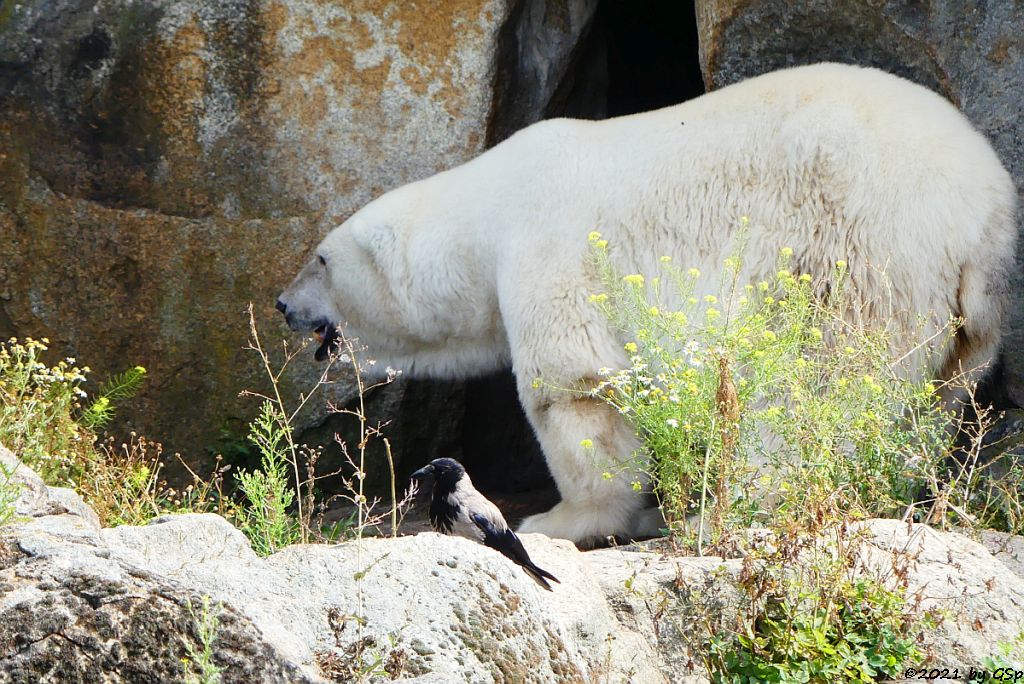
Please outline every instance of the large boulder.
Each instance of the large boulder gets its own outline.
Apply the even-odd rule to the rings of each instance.
[[[96,515],[73,490],[45,487],[32,470],[14,460],[15,478],[32,497],[19,500],[16,522],[0,528],[0,683],[33,684],[48,682],[183,681],[187,660],[204,650],[198,627],[207,591],[194,592],[147,569],[144,564],[122,559],[129,551],[113,548],[103,537],[112,531],[100,529]],[[218,613],[215,665],[224,668],[226,682],[303,682],[320,681],[283,655],[249,618],[230,605],[213,604]],[[205,542],[215,549],[226,539],[240,541],[231,551],[255,558],[245,539],[218,516],[199,516],[204,524],[193,525],[177,543],[193,553]],[[8,471],[10,452],[0,446],[0,461]],[[207,529],[219,529],[221,534],[207,534]],[[189,562],[178,554],[179,563]],[[218,553],[227,553],[222,544]]]
[[[965,670],[983,667],[987,658],[997,656],[1000,643],[1017,646],[1024,629],[1024,575],[1014,553],[1023,548],[1021,537],[985,532],[984,545],[959,533],[938,531],[928,526],[878,518],[853,525],[841,534],[847,549],[857,549],[858,571],[903,591],[912,610],[931,613],[939,625],[919,630],[924,662],[904,664]],[[623,628],[644,636],[670,681],[699,683],[708,681],[698,650],[707,643],[709,629],[720,636],[737,628],[736,614],[749,606],[737,583],[753,581],[743,560],[683,557],[652,551],[644,545],[598,550],[585,554]],[[834,543],[834,534],[823,537]]]
[[[387,672],[387,678],[428,682],[534,682],[619,680],[628,675],[638,684],[663,684],[654,654],[640,636],[621,626],[605,601],[595,572],[571,543],[530,535],[523,540],[536,562],[560,577],[554,592],[544,591],[521,569],[497,552],[466,540],[433,534],[328,545],[293,546],[265,559],[257,557],[242,534],[216,514],[164,516],[145,526],[101,529],[76,506],[51,507],[48,490],[21,522],[0,528],[0,681],[30,682],[135,680],[139,681],[181,680],[190,648],[201,649],[197,628],[203,598],[221,614],[212,663],[224,669],[223,682],[350,681],[357,670]]]
[[[25,682],[179,681],[203,645],[199,630],[204,604],[219,615],[211,656],[226,682],[350,681],[356,672],[375,672],[383,678],[422,682],[549,682],[628,681],[634,684],[707,683],[701,655],[710,631],[734,630],[745,598],[737,583],[751,580],[744,560],[686,557],[666,552],[659,542],[581,553],[569,543],[526,534],[522,539],[534,560],[561,580],[548,592],[501,554],[471,541],[426,532],[412,536],[290,547],[267,558],[258,558],[243,535],[218,515],[192,514],[161,517],[144,526],[99,529],[94,515],[74,492],[37,485],[15,523],[0,528],[0,681]],[[859,539],[860,567],[906,590],[911,605],[943,617],[937,629],[921,629],[928,661],[946,668],[980,666],[1001,642],[1012,644],[1024,627],[1024,581],[1014,554],[1022,546],[1019,537],[985,535],[998,557],[964,536],[891,520],[872,520],[852,526],[846,539]],[[33,472],[19,465],[20,479],[33,482]],[[752,535],[758,544],[772,544],[771,537]]]
[[[247,218],[291,216],[319,212],[336,221],[383,190],[459,163],[482,150],[490,114],[498,34],[510,11],[503,0],[472,0],[419,6],[370,1],[340,5],[309,0],[231,0],[227,2],[150,0],[143,2],[21,2],[9,10],[0,26],[6,116],[19,134],[16,149],[31,173],[57,192],[120,208],[144,208],[169,216]]]
[[[195,460],[220,439],[243,439],[255,402],[237,397],[240,390],[268,388],[258,357],[246,350],[248,302],[270,348],[286,333],[272,305],[321,236],[361,205],[387,190],[477,156],[496,135],[496,100],[518,103],[501,122],[502,135],[539,117],[596,3],[590,0],[565,5],[527,0],[466,0],[432,3],[326,3],[313,0],[32,0],[9,5],[0,16],[0,336],[49,337],[58,353],[75,356],[102,376],[140,363],[150,372],[141,394],[121,409],[121,421]],[[307,354],[288,368],[282,391],[291,398],[314,387],[321,371]],[[425,425],[434,414],[456,413],[460,406],[435,402],[416,411]],[[337,404],[354,397],[350,376],[328,386]],[[385,405],[401,405],[404,384],[383,390]],[[302,425],[315,425],[325,416],[325,401],[318,400]]]
[[[712,557],[696,558],[665,555],[642,547],[593,550],[585,555],[598,576],[607,600],[623,626],[644,638],[643,648],[653,651],[666,679],[676,684],[707,684],[709,678],[700,655],[706,637],[709,614],[717,629],[725,630],[734,625],[739,596],[734,583],[741,569],[742,561]]]
[[[1024,5],[1018,2],[985,2],[981,0],[928,0],[912,3],[880,2],[865,0],[708,0],[696,3],[702,68],[708,89],[718,88],[742,79],[784,67],[829,60],[879,67],[927,86],[954,102],[992,143],[1024,197],[1024,91],[1018,86],[1024,82]],[[1011,284],[1013,303],[1006,329],[1004,388],[1013,402],[1024,406],[1024,347],[1013,342],[1024,335],[1024,250],[1018,250],[1018,266]],[[1019,212],[1019,225],[1024,231],[1024,211]]]

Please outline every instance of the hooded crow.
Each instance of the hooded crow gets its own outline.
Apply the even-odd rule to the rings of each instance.
[[[519,538],[508,526],[501,512],[495,505],[476,490],[462,465],[451,458],[438,458],[411,475],[414,480],[433,480],[429,513],[432,529],[443,534],[453,534],[471,539],[497,550],[524,568],[537,582],[550,591],[551,587],[547,580],[559,582],[554,576],[533,563]]]

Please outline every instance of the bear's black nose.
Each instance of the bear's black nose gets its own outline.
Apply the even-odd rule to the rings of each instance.
[[[287,307],[280,299],[277,299],[275,307],[276,309],[283,314],[286,313]]]

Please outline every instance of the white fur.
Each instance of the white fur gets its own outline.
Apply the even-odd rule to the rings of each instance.
[[[780,247],[794,249],[793,264],[801,273],[828,274],[838,259],[847,261],[852,288],[870,322],[905,326],[909,318],[891,318],[893,311],[929,316],[934,327],[953,315],[967,319],[959,340],[941,344],[927,371],[938,375],[991,362],[998,345],[1007,269],[1014,243],[1015,189],[989,144],[951,104],[922,87],[873,69],[824,64],[769,73],[671,108],[599,122],[552,119],[529,127],[469,163],[382,195],[329,234],[319,248],[327,269],[314,258],[282,296],[296,328],[325,316],[342,323],[381,359],[413,375],[456,378],[484,373],[512,363],[522,401],[564,500],[548,513],[529,518],[520,529],[583,541],[600,536],[638,532],[640,500],[626,475],[607,480],[601,474],[630,456],[638,442],[626,423],[605,405],[548,388],[592,381],[598,368],[627,364],[621,341],[587,299],[601,288],[587,266],[588,232],[598,230],[610,243],[610,256],[620,273],[657,273],[661,254],[702,271],[699,292],[718,292],[723,260],[734,252],[741,217],[751,217],[742,278],[754,282],[774,272]],[[581,449],[582,439],[593,440],[594,449]],[[531,387],[540,376],[547,386]]]

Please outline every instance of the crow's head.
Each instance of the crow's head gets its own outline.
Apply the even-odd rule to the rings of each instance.
[[[414,472],[410,477],[414,480],[422,482],[421,487],[429,487],[428,482],[432,481],[433,486],[443,491],[452,491],[457,483],[467,474],[461,463],[449,458],[440,458],[432,461],[424,467]]]

